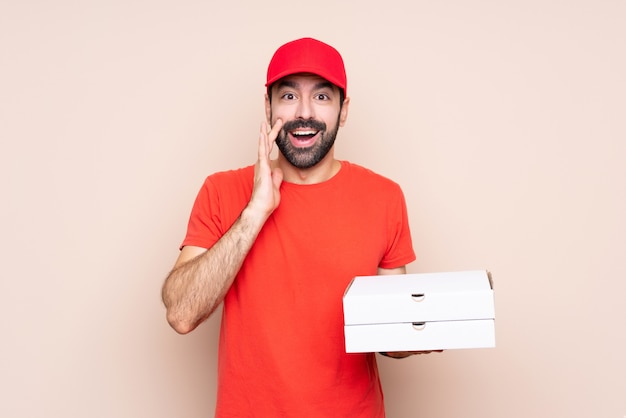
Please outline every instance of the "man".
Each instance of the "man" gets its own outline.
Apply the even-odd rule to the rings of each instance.
[[[335,48],[309,37],[284,44],[275,53],[268,67],[265,103],[267,121],[261,125],[256,165],[208,176],[196,199],[178,260],[162,287],[168,322],[178,332],[185,335],[207,319],[223,300],[224,304],[219,345],[217,417],[384,417],[383,397],[374,354],[345,354],[343,330],[342,295],[353,276],[406,273],[405,264],[415,260],[403,194],[397,184],[362,167],[334,158],[334,143],[339,127],[345,124],[350,103],[343,60]],[[274,161],[269,157],[274,141],[280,151]],[[390,353],[394,357],[404,357],[415,353]]]

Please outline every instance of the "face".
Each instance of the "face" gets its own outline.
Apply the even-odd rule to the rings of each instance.
[[[282,155],[294,166],[301,169],[311,168],[321,162],[329,153],[333,147],[339,127],[343,125],[347,116],[348,98],[341,107],[340,89],[319,76],[299,74],[286,77],[276,82],[271,88],[271,101],[266,97],[266,112],[272,126],[279,117],[283,122],[283,126],[276,139],[276,143]]]

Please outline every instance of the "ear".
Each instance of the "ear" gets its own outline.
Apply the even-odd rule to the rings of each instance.
[[[339,126],[343,127],[347,119],[348,115],[349,106],[350,102],[350,98],[346,97],[344,100],[343,105],[341,109],[339,121]]]
[[[269,97],[267,93],[265,95],[265,107],[266,119],[269,127],[270,125],[271,127],[271,105]]]

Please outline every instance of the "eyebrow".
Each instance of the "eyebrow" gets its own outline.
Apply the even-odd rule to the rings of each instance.
[[[325,80],[315,85],[315,90],[318,90],[326,88],[333,90],[334,84],[330,83],[330,82]]]
[[[297,89],[299,84],[291,80],[282,80],[278,82],[277,86],[278,90],[285,87]],[[326,88],[333,90],[334,85],[328,81],[325,80],[318,83],[314,85],[314,90],[318,90]]]

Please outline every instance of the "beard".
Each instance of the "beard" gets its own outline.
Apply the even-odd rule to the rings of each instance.
[[[323,122],[315,120],[303,120],[299,119],[285,122],[275,141],[279,150],[289,163],[300,169],[307,169],[319,164],[333,147],[339,128],[339,116],[337,122],[333,130],[327,132],[327,125]],[[288,136],[288,132],[300,128],[309,128],[318,131],[320,136],[316,143],[309,147],[303,148],[293,146]]]

